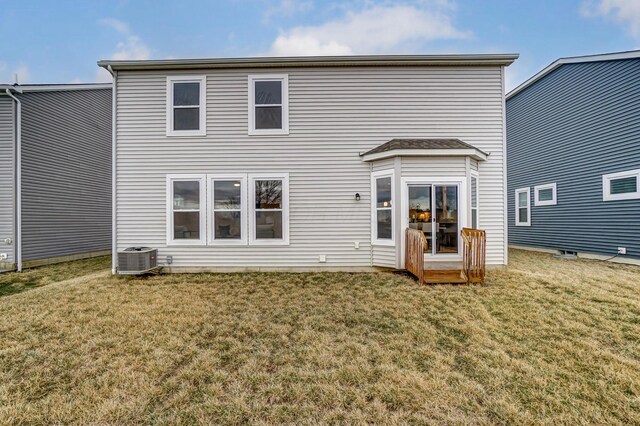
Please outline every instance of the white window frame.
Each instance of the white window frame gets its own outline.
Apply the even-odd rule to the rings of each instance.
[[[248,76],[248,135],[289,135],[289,115],[288,74],[254,74]],[[255,129],[255,107],[262,106],[281,106],[282,110],[282,129]],[[282,104],[255,104],[255,83],[261,81],[280,81],[282,90]]]
[[[469,218],[469,226],[473,228],[473,210],[477,211],[476,212],[476,229],[481,229],[480,226],[479,206],[480,202],[479,193],[479,173],[476,171],[471,171],[470,176],[469,189],[470,199],[469,197],[470,212],[471,214]],[[473,206],[473,194],[471,193],[473,189],[473,185],[472,182],[474,178],[476,181],[476,207]]]
[[[395,230],[396,226],[395,221],[395,206],[396,202],[395,187],[395,174],[393,170],[384,170],[371,173],[371,241],[372,245],[389,246],[395,246]],[[376,180],[382,178],[386,178],[391,177],[391,206],[388,208],[377,208],[377,189]],[[377,213],[379,209],[391,211],[391,239],[379,239],[377,235]]]
[[[515,226],[531,226],[531,196],[530,192],[531,190],[530,186],[525,188],[520,188],[515,190]],[[527,193],[527,222],[521,222],[519,219],[520,215],[519,214],[519,193]]]
[[[248,174],[248,180],[249,206],[248,210],[249,214],[249,245],[274,246],[289,245],[289,173],[261,173],[259,174]],[[282,186],[282,214],[282,239],[256,239],[256,212],[258,211],[255,207],[255,180],[282,180]],[[278,210],[276,209],[267,209],[270,210]]]
[[[555,183],[548,184],[538,185],[534,187],[534,206],[548,206],[557,204],[557,184]],[[552,200],[542,201],[539,198],[539,192],[546,189],[552,189]]]
[[[246,245],[248,240],[247,233],[247,174],[207,174],[207,192],[208,196],[207,203],[207,224],[209,225],[208,240],[208,245]],[[241,238],[236,240],[232,239],[215,239],[215,212],[232,211],[236,210],[215,209],[214,196],[215,181],[229,181],[236,180],[240,181],[241,189],[241,205],[240,212]]]
[[[167,175],[166,180],[166,240],[168,246],[196,246],[205,245],[207,232],[206,221],[207,211],[206,198],[206,175],[202,174],[178,174],[176,175]],[[174,187],[173,183],[177,181],[199,181],[200,185],[199,203],[200,203],[198,211],[200,214],[199,220],[200,232],[200,237],[198,240],[192,239],[174,239],[174,226],[173,193]],[[180,210],[183,211],[197,211],[195,210]]]
[[[170,136],[174,137],[179,136],[206,136],[206,75],[182,75],[180,76],[167,76],[166,101],[166,136]],[[195,106],[173,106],[173,92],[175,83],[194,83],[196,82],[200,84],[199,115],[199,130],[174,130],[174,108],[194,108]]]
[[[603,182],[603,201],[614,201],[621,200],[640,199],[640,169],[635,169],[637,170],[632,170],[614,173],[606,174],[602,176]],[[637,181],[637,191],[632,193],[616,194],[610,194],[610,184],[611,180],[614,180],[629,177],[636,177]]]

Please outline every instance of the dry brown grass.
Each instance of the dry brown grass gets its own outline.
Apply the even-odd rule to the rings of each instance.
[[[91,258],[39,267],[26,269],[22,272],[7,272],[0,274],[0,297],[9,295],[57,282],[87,275],[92,272],[100,271],[110,267],[111,262],[111,258],[107,256]]]
[[[640,268],[587,261],[562,261],[545,255],[513,251],[511,268],[490,271],[486,286],[445,286],[419,287],[410,277],[388,273],[240,274],[169,275],[141,279],[91,275],[0,298],[0,423],[256,423],[260,424],[373,423],[562,423],[639,424],[640,416]]]

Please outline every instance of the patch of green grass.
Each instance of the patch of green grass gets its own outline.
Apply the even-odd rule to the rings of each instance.
[[[316,424],[320,423],[371,424],[640,424],[640,268],[582,260],[560,260],[544,254],[512,251],[510,268],[489,271],[486,285],[420,286],[407,275],[388,273],[274,273],[163,275],[139,278],[104,275],[58,283],[0,299],[0,424],[151,424]]]
[[[110,268],[111,257],[107,256],[99,257],[80,260],[26,269],[21,272],[8,272],[0,274],[0,297],[11,295],[52,283],[83,276],[91,273]]]

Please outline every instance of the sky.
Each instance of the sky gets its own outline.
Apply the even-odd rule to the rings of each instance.
[[[20,83],[70,83],[110,81],[109,74],[95,65],[99,59],[149,59],[221,57],[371,54],[513,53],[520,53],[520,58],[507,69],[506,82],[508,91],[558,58],[562,57],[640,49],[640,0],[400,0],[396,1],[380,0],[180,0],[84,0],[0,0],[0,83],[12,83],[17,72]]]

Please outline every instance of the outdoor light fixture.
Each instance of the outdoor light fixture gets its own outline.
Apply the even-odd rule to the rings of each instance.
[[[361,198],[359,193],[356,193],[355,195],[355,199],[356,201],[360,201]]]

